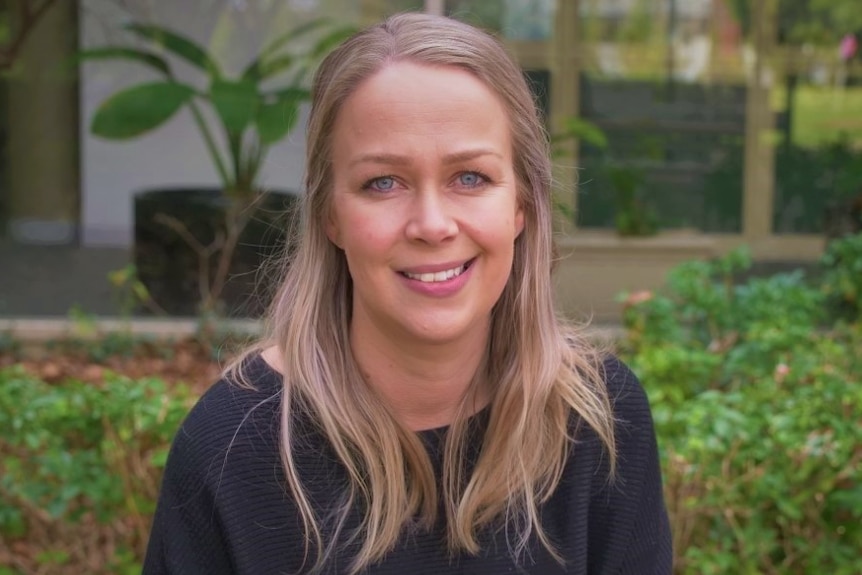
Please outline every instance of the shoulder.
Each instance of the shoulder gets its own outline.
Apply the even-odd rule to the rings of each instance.
[[[247,385],[226,376],[217,381],[202,395],[191,409],[175,435],[169,461],[184,467],[207,468],[215,457],[226,455],[231,448],[245,442],[246,438],[253,437],[258,441],[269,439],[277,443],[277,425],[279,416],[282,380],[280,375],[269,367],[260,355],[250,357],[243,363],[243,371]]]
[[[591,545],[591,563],[608,567],[608,571],[619,573],[670,573],[672,552],[670,527],[664,501],[659,451],[648,398],[638,378],[622,361],[615,357],[605,359],[605,379],[615,421],[615,447],[617,463],[612,481],[594,482],[591,507],[593,518],[590,529],[597,535]]]
[[[603,360],[601,372],[610,402],[613,408],[615,417],[627,416],[636,420],[645,417],[649,418],[650,410],[647,395],[640,381],[633,371],[619,357],[612,355],[608,355]]]
[[[253,389],[226,377],[214,384],[193,406],[175,435],[164,471],[144,569],[144,573],[236,573],[233,561],[249,529],[245,517],[258,521],[269,516],[259,509],[272,509],[271,503],[281,499],[280,485],[268,486],[267,478],[276,477],[280,467],[278,436],[281,378],[257,355],[244,362],[243,371]],[[248,485],[257,485],[254,497],[249,496]]]
[[[645,454],[653,451],[652,446],[656,440],[650,404],[647,394],[635,373],[618,357],[610,355],[603,360],[602,371],[603,377],[614,420],[616,450],[621,465],[633,458],[640,460]]]
[[[604,416],[609,418],[613,428],[613,453],[615,454],[617,475],[629,475],[628,470],[651,463],[645,459],[655,452],[654,448],[656,440],[650,404],[646,393],[639,379],[624,361],[612,354],[605,354],[595,360],[597,364],[597,375],[600,379],[594,383],[602,387],[601,393],[606,396],[611,411]],[[606,456],[608,446],[601,440],[598,432],[584,422],[580,415],[573,413],[572,425],[576,431],[573,436],[577,438],[573,446],[580,452],[582,462],[586,452],[597,456],[598,462],[598,471],[595,475],[595,486],[604,488],[605,480],[611,472],[610,461]]]

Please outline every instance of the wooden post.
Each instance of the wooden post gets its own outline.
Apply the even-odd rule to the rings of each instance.
[[[386,12],[383,0],[360,0],[360,26],[368,26],[376,23],[386,16],[385,12]]]
[[[77,1],[62,1],[52,5],[31,31],[19,55],[15,66],[8,79],[9,92],[7,109],[8,135],[8,231],[13,240],[24,243],[51,244],[68,244],[76,242],[79,216],[80,188],[78,147],[79,143],[78,87],[75,67],[67,65],[77,48]]]
[[[753,245],[772,235],[774,204],[775,166],[774,116],[770,107],[770,90],[775,81],[774,72],[768,66],[775,45],[777,29],[777,0],[763,0],[751,3],[752,17],[752,42],[755,52],[755,60],[747,91],[745,139],[745,164],[743,190],[743,237],[746,242]]]
[[[445,15],[445,0],[424,0],[424,8],[426,13],[438,15]]]
[[[577,116],[580,111],[579,97],[581,64],[582,60],[579,34],[580,0],[558,1],[553,41],[549,43],[551,51],[551,84],[550,105],[551,111],[550,124],[552,134],[564,131],[566,120]],[[570,140],[556,145],[555,172],[556,183],[555,196],[556,203],[568,214],[577,214],[577,196],[576,192],[577,180],[578,141]],[[558,217],[561,233],[572,233],[575,228],[575,220],[571,217],[562,217]]]

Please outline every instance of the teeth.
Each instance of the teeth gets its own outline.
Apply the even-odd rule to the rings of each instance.
[[[427,283],[442,282],[458,276],[464,272],[466,266],[463,265],[456,268],[444,271],[432,273],[412,274],[413,273],[404,272],[405,277]]]

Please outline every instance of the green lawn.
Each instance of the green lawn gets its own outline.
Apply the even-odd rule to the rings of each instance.
[[[837,140],[844,132],[856,146],[862,147],[862,87],[837,88],[828,87],[801,86],[796,89],[794,98],[793,139],[798,146],[815,147]],[[773,96],[776,111],[784,109],[785,91],[783,87],[776,90]]]

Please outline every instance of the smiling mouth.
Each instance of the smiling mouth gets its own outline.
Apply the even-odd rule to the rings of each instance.
[[[400,272],[405,277],[425,283],[434,283],[447,281],[459,276],[467,270],[473,262],[473,260],[471,260],[458,267],[438,272],[428,273],[421,273],[417,274],[406,272]]]

